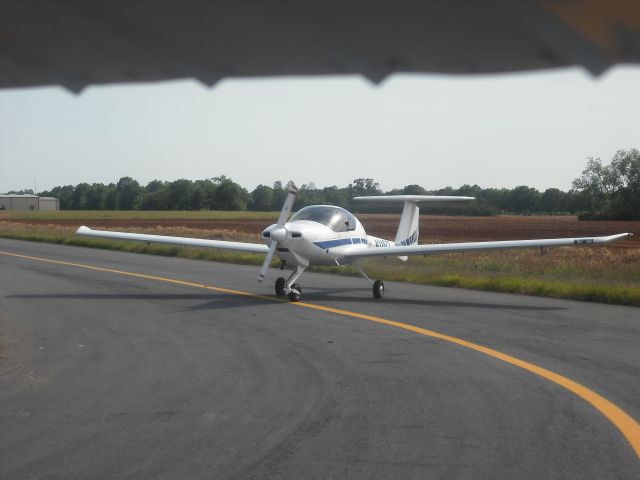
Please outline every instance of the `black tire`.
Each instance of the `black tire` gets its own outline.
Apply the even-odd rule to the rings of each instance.
[[[296,302],[300,300],[301,295],[302,291],[300,285],[298,284],[294,284],[291,286],[291,290],[288,295],[291,302]]]
[[[275,291],[278,296],[282,296],[286,294],[285,293],[286,281],[284,277],[278,277],[275,283]]]
[[[384,294],[384,285],[383,281],[379,280],[374,281],[373,290],[373,296],[378,299],[383,298]]]

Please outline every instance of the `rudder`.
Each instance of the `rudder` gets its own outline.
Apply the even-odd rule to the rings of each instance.
[[[405,200],[402,214],[395,239],[395,246],[408,246],[418,244],[419,230],[419,208],[416,202],[408,201]],[[406,261],[407,257],[402,255],[399,259]]]

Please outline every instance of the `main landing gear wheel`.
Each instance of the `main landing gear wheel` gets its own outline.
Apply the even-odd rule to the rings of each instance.
[[[291,302],[298,302],[300,299],[302,291],[300,285],[298,284],[294,284],[291,286],[291,290],[288,295]]]
[[[379,280],[376,280],[373,285],[373,296],[378,299],[383,297],[384,295],[384,285],[383,281]]]
[[[275,283],[275,291],[278,296],[282,296],[286,294],[285,293],[286,281],[284,277],[278,277]]]

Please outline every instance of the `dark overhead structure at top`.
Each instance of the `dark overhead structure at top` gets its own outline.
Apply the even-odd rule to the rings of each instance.
[[[223,78],[289,75],[361,74],[376,83],[395,72],[466,74],[523,71],[578,65],[597,75],[615,63],[640,63],[640,2],[633,0],[400,0],[324,0],[320,1],[288,0],[272,1],[264,0],[3,0],[0,4],[0,88],[59,85],[77,93],[89,85],[194,78],[209,86]]]

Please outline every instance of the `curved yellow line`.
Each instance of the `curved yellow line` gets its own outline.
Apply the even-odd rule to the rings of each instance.
[[[592,390],[566,377],[546,369],[490,348],[479,345],[462,339],[408,324],[384,319],[379,317],[329,307],[299,302],[292,304],[299,306],[362,319],[377,323],[391,326],[452,343],[480,352],[538,375],[569,390],[589,403],[601,413],[620,430],[640,458],[640,425],[629,415],[613,403]]]
[[[303,302],[295,302],[290,305],[302,308],[308,308],[338,315],[352,317],[402,329],[455,344],[479,352],[528,371],[548,380],[570,391],[590,404],[616,426],[633,448],[636,454],[640,459],[640,425],[629,415],[613,403],[592,390],[568,378],[546,369],[490,348],[461,339],[412,325],[365,314]],[[151,275],[93,266],[89,265],[43,258],[0,251],[0,254],[4,255],[104,272],[198,288],[270,301],[284,302],[279,298],[180,280]]]

